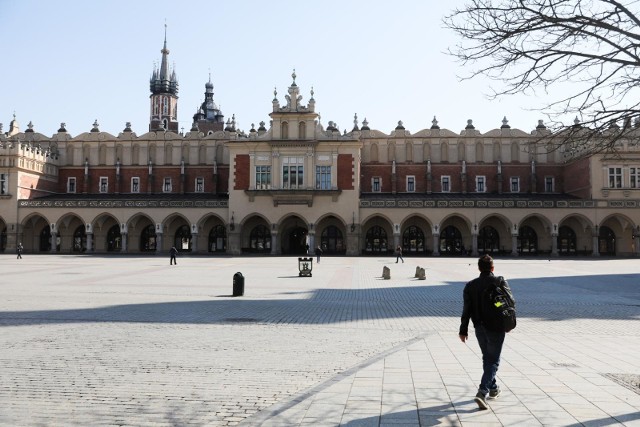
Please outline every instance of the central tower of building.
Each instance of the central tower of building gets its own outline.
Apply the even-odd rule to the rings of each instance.
[[[174,70],[169,71],[168,58],[169,50],[167,49],[166,32],[166,24],[165,27],[165,35],[163,49],[161,50],[162,56],[161,64],[159,69],[155,65],[150,81],[150,120],[149,131],[166,130],[178,133],[177,105],[178,95],[178,81]]]

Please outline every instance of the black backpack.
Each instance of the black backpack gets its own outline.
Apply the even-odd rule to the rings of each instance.
[[[482,295],[482,320],[487,329],[502,332],[508,332],[512,330],[516,327],[516,318],[515,301],[512,293],[507,283],[502,276],[499,276],[486,288]]]

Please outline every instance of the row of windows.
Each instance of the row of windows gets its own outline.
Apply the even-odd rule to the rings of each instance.
[[[608,188],[640,188],[640,167],[633,166],[628,168],[624,168],[619,166],[608,167]],[[628,172],[628,180],[625,180],[624,172],[626,169]],[[624,187],[624,182],[628,182],[628,186]]]
[[[99,177],[98,193],[108,193],[109,189],[108,177]],[[131,177],[130,192],[133,193],[140,193],[140,177]],[[76,177],[69,177],[67,183],[67,193],[76,193],[77,189],[76,181]],[[195,178],[194,191],[198,193],[204,192],[204,178],[202,177]],[[172,192],[172,180],[169,176],[163,179],[163,186],[162,188],[163,192]]]
[[[476,182],[475,192],[481,193],[486,192],[486,176],[476,176],[475,184]],[[450,176],[441,176],[440,184],[441,184],[441,192],[451,192],[451,180]],[[510,191],[515,193],[520,192],[520,177],[510,177]],[[382,181],[381,177],[372,177],[372,192],[382,192]],[[415,192],[415,182],[416,184],[415,176],[406,176],[406,192]],[[550,193],[555,191],[554,185],[555,183],[553,177],[545,177],[545,191]]]
[[[281,188],[286,189],[300,189],[305,188],[304,171],[304,167],[302,164],[302,158],[284,158],[283,160]],[[316,166],[315,189],[320,190],[330,190],[332,187],[332,170],[331,166]],[[271,166],[255,166],[255,185],[256,189],[268,189],[272,188],[271,170]]]

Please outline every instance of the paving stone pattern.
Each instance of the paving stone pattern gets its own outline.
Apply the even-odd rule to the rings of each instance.
[[[640,393],[619,379],[634,378],[640,370],[640,263],[636,260],[585,259],[581,260],[509,259],[496,260],[496,273],[505,276],[516,294],[519,316],[517,329],[507,336],[499,377],[504,394],[490,403],[490,410],[479,412],[473,400],[481,373],[481,356],[473,335],[465,345],[457,337],[463,285],[478,274],[474,258],[406,258],[405,264],[395,265],[392,258],[370,257],[355,258],[323,257],[309,278],[299,278],[296,257],[178,257],[178,266],[168,266],[168,257],[43,256],[25,255],[21,261],[10,255],[0,255],[0,425],[5,426],[309,426],[416,426],[449,425],[517,426],[524,425],[575,426],[617,425],[640,426]],[[240,271],[245,275],[245,297],[231,298],[233,273]],[[414,279],[416,265],[426,268],[427,280]],[[391,267],[391,280],[381,279],[384,265]]]

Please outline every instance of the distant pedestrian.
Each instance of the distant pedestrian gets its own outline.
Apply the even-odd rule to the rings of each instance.
[[[396,256],[396,262],[397,264],[399,260],[402,260],[402,263],[404,263],[404,260],[402,254],[402,247],[399,245],[398,245],[395,252]]]
[[[500,286],[512,297],[511,291],[506,281],[501,277],[495,277],[493,273],[494,267],[492,258],[487,254],[478,259],[478,266],[480,273],[479,277],[467,283],[463,292],[464,303],[459,332],[460,339],[464,344],[468,337],[468,331],[469,319],[473,323],[476,337],[482,353],[483,371],[477,394],[474,399],[480,410],[488,409],[486,398],[497,398],[501,392],[500,388],[496,382],[496,376],[500,361],[500,357],[505,337],[505,330],[491,318],[489,311],[486,306],[487,292],[496,286]]]
[[[318,245],[315,250],[315,254],[317,258],[317,263],[320,263],[320,259],[323,252],[323,251],[319,245]]]
[[[177,265],[176,257],[178,253],[178,251],[175,246],[172,246],[171,250],[170,248],[170,265],[174,265],[173,264]]]
[[[18,244],[16,249],[17,255],[17,259],[22,259],[23,246],[21,242],[19,243]]]
[[[306,244],[305,245],[305,254],[307,254],[308,256],[309,252],[310,247],[308,243]]]

